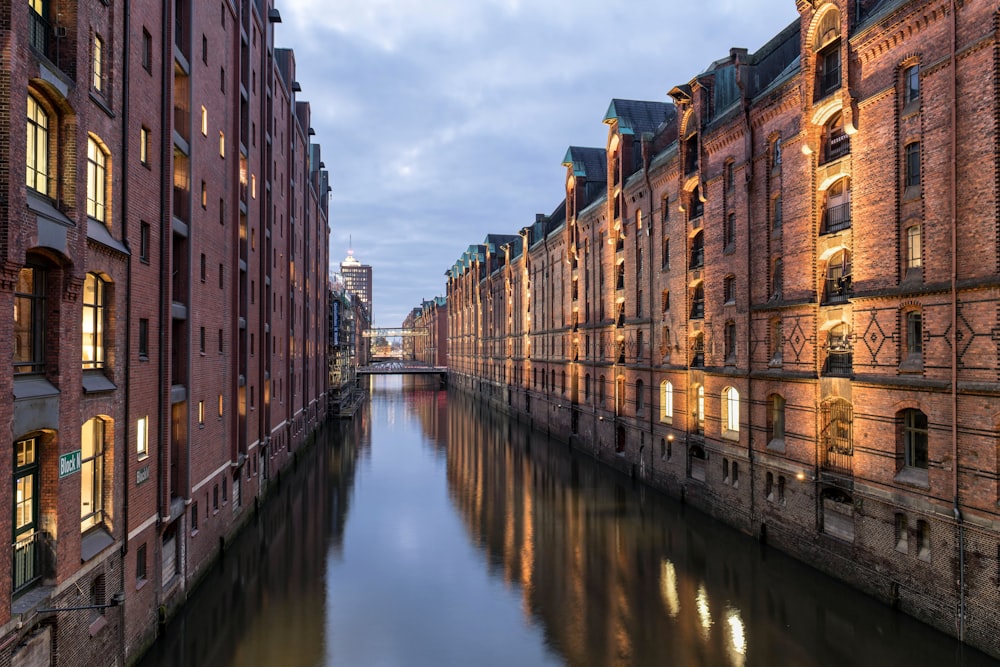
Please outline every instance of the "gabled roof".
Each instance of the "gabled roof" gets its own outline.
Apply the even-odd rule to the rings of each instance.
[[[574,176],[584,178],[589,181],[607,182],[607,156],[604,148],[570,146],[565,154],[562,164],[568,167],[572,166]]]
[[[647,132],[655,132],[663,123],[676,116],[676,109],[673,104],[666,102],[641,101],[613,99],[605,115],[603,122],[610,124],[611,121],[617,121],[620,133],[640,135]]]

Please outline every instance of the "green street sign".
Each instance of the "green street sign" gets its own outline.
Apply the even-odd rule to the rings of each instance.
[[[59,479],[75,473],[80,472],[82,465],[81,449],[76,451],[61,455],[59,459]]]

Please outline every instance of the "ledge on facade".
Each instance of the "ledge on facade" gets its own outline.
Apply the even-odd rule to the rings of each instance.
[[[808,371],[798,371],[788,370],[781,367],[773,367],[765,370],[754,370],[749,373],[751,379],[760,379],[771,380],[779,378],[784,379],[813,380],[817,379],[816,373]]]
[[[82,382],[84,393],[88,394],[113,391],[118,387],[99,370],[95,371],[85,371],[82,376]]]
[[[114,543],[114,539],[108,531],[102,527],[98,527],[90,530],[81,537],[81,562],[89,561]]]
[[[13,392],[15,400],[41,398],[60,395],[59,389],[52,385],[48,380],[41,376],[32,375],[30,376],[15,376],[13,383]]]
[[[927,389],[948,389],[950,386],[950,381],[911,375],[882,375],[855,373],[853,380],[854,384],[867,384],[880,386],[909,387]]]
[[[800,307],[804,305],[813,305],[817,303],[815,295],[806,298],[794,299],[788,299],[780,298],[757,304],[751,305],[750,310],[753,312],[782,310]]]

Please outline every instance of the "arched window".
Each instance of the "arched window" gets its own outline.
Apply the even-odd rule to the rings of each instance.
[[[813,47],[815,51],[815,69],[816,75],[814,99],[818,101],[839,89],[841,85],[841,63],[840,18],[837,9],[831,9],[824,14],[817,27]]]
[[[828,304],[844,303],[848,301],[851,291],[852,267],[850,253],[846,250],[840,250],[829,259],[827,264],[826,277],[823,296],[823,303]]]
[[[738,390],[733,387],[727,387],[723,390],[722,397],[722,410],[724,430],[731,434],[738,434],[740,427],[740,396]]]
[[[906,195],[914,195],[913,190],[918,190],[921,182],[921,162],[920,141],[913,141],[905,145],[904,152],[904,186],[907,190]]]
[[[49,144],[50,140],[49,129],[49,115],[34,96],[28,95],[27,100],[27,134],[26,181],[27,187],[43,195],[49,195]]]
[[[103,368],[105,361],[105,343],[104,339],[106,303],[105,304],[106,286],[105,281],[93,273],[88,273],[85,279],[83,293],[82,350],[83,354],[83,369],[90,369]]]
[[[833,233],[851,227],[851,213],[850,209],[851,195],[850,179],[844,177],[835,182],[826,190],[825,205],[823,217],[822,233]]]
[[[850,138],[845,129],[842,112],[837,111],[826,123],[823,128],[823,140],[821,157],[822,163],[831,162],[851,153],[850,144]]]
[[[660,417],[660,421],[668,423],[672,422],[673,412],[673,387],[671,382],[667,380],[662,380],[660,387],[660,404],[661,408]]]

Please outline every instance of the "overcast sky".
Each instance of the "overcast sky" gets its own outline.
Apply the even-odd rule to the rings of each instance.
[[[425,299],[445,294],[445,273],[471,244],[480,243],[488,233],[510,234],[533,221],[536,213],[551,213],[564,196],[562,159],[569,145],[604,147],[608,136],[602,120],[612,98],[668,101],[667,90],[689,81],[735,46],[756,50],[797,17],[794,0],[635,0],[617,3],[600,0],[282,0],[277,4],[284,22],[276,27],[277,45],[295,48],[300,98],[312,104],[312,121],[334,189],[330,203],[331,259],[335,272],[351,246],[357,259],[373,267],[375,325],[392,328]]]

